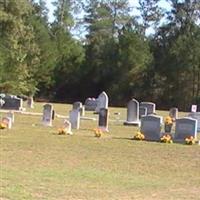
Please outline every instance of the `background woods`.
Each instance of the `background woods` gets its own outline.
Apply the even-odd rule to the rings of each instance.
[[[159,0],[140,0],[137,15],[133,11],[127,0],[88,0],[84,1],[54,0],[55,11],[54,13],[55,19],[51,24],[48,20],[48,10],[44,0],[0,0],[0,91],[13,94],[34,95],[40,98],[49,98],[54,101],[64,101],[68,102],[78,99],[84,101],[87,96],[95,97],[104,89],[109,95],[111,104],[122,105],[132,97],[145,101],[146,100],[155,102],[161,108],[176,106],[185,110],[193,103],[200,104],[200,2],[193,0],[167,0],[170,8],[164,9],[161,5]],[[76,36],[82,30],[83,34]],[[149,28],[154,29],[150,33]]]

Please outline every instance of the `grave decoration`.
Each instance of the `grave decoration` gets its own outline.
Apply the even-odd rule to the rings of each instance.
[[[136,140],[144,140],[145,138],[144,134],[142,132],[138,131],[134,136],[133,139]]]
[[[164,143],[173,143],[172,136],[169,134],[164,134],[160,139],[161,142]]]

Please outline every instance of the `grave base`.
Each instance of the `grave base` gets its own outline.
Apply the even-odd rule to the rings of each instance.
[[[99,126],[101,127],[97,127],[104,132],[109,132],[108,128],[107,127],[103,127]]]
[[[126,121],[125,120],[124,125],[131,126],[140,126],[140,121],[128,122],[130,121]]]

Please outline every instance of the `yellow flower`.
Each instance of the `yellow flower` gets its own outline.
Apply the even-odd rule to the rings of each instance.
[[[133,139],[138,140],[144,140],[145,138],[144,134],[139,131],[138,131],[134,137]]]
[[[167,134],[163,135],[160,139],[161,142],[166,143],[173,143],[171,135]]]
[[[169,116],[168,115],[165,119],[165,124],[169,125],[172,124],[173,124],[173,119]]]
[[[195,144],[196,141],[194,137],[192,136],[188,137],[185,138],[185,143],[189,145]]]
[[[3,122],[0,122],[0,129],[5,129],[7,126],[7,124]]]
[[[94,130],[95,137],[101,137],[103,132],[101,131],[103,130],[97,128],[95,129]]]

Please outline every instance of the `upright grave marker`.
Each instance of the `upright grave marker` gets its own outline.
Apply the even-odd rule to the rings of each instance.
[[[149,102],[142,102],[141,101],[140,106],[143,107],[147,108],[147,115],[154,114],[155,112],[156,107],[155,103]]]
[[[133,99],[129,101],[127,107],[127,121],[123,123],[125,124],[123,125],[138,125],[140,124],[139,117],[139,102],[137,100]]]
[[[186,118],[181,118],[176,120],[175,134],[174,139],[176,141],[180,141],[180,142],[182,141],[183,142],[187,136],[188,137],[193,136],[195,138],[197,138],[197,120],[195,119],[193,119],[189,117],[184,117]]]
[[[34,102],[33,97],[28,97],[27,100],[27,107],[30,108],[34,108]]]
[[[12,119],[9,117],[3,117],[2,120],[2,122],[6,124],[8,129],[11,129],[12,127]]]
[[[7,113],[7,117],[11,118],[12,123],[14,123],[14,112],[11,111]]]
[[[69,120],[71,124],[72,129],[79,129],[80,127],[80,114],[79,110],[75,109],[74,109],[70,111],[69,116]]]
[[[80,114],[80,116],[84,116],[85,114],[85,106],[81,104],[83,103],[81,102],[74,102],[73,105],[73,109],[75,109],[79,110]]]
[[[197,105],[192,105],[191,108],[191,112],[197,112]]]
[[[71,124],[68,120],[64,120],[63,126],[66,131],[67,134],[72,135],[73,135],[73,134],[71,130]]]
[[[106,108],[107,110],[108,106],[108,100],[109,102],[107,94],[104,92],[102,92],[98,97],[97,102],[97,106],[95,110],[97,113],[99,112],[101,108]]]
[[[87,98],[85,101],[84,106],[85,104],[85,110],[88,111],[95,111],[95,110],[97,106],[97,99],[93,98]]]
[[[154,141],[159,141],[161,136],[161,129],[162,117],[154,115],[150,115],[148,116],[142,117],[141,120],[141,132],[145,135],[145,139],[147,140]]]
[[[99,119],[98,123],[99,129],[102,129],[100,130],[104,131],[108,132],[108,109],[104,108],[101,108],[99,112]]]
[[[187,116],[197,120],[197,131],[200,132],[200,112],[194,112],[196,113],[191,113]]]
[[[143,117],[147,115],[147,108],[145,107],[139,106],[139,116],[140,120],[142,116]]]
[[[43,107],[43,118],[42,119],[43,125],[48,126],[52,126],[52,122],[53,110],[53,105],[51,104],[45,104]]]
[[[173,107],[173,109],[172,107],[169,111],[169,115],[171,118],[176,120],[178,117],[178,108]]]

